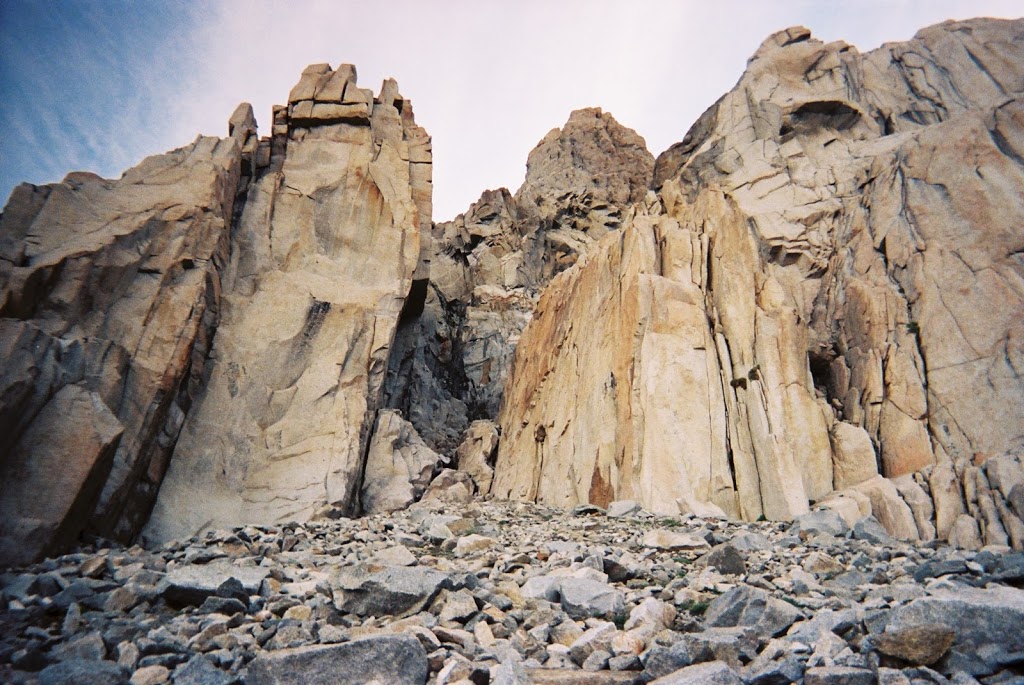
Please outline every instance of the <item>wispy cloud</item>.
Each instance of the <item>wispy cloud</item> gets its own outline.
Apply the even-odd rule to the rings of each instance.
[[[480,0],[366,2],[354,1],[169,3],[91,2],[39,3],[22,1],[0,3],[0,84],[5,95],[0,103],[0,196],[19,180],[52,181],[76,167],[114,176],[146,155],[188,143],[198,132],[224,136],[228,116],[240,100],[252,102],[265,134],[272,104],[283,102],[306,63],[356,63],[363,86],[377,88],[383,78],[394,75],[434,140],[435,218],[446,219],[465,209],[485,188],[520,185],[528,152],[548,130],[563,123],[572,109],[598,105],[641,133],[655,154],[681,138],[696,117],[739,79],[748,57],[770,32],[803,23],[825,40],[843,39],[866,51],[885,41],[907,39],[921,27],[948,18],[979,15],[1011,16],[1022,11],[1017,0],[861,0],[750,2],[576,0],[507,2]]]

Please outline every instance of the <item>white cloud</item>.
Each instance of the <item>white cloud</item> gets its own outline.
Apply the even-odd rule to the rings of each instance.
[[[464,210],[485,189],[504,185],[515,190],[523,179],[527,154],[547,131],[564,123],[572,109],[598,105],[644,136],[655,155],[682,137],[697,116],[737,81],[749,57],[768,34],[794,24],[805,24],[824,40],[843,39],[866,51],[887,40],[907,40],[918,28],[950,17],[963,18],[980,14],[1014,16],[1020,5],[1010,0],[855,1],[756,1],[582,0],[500,2],[496,0],[368,2],[272,2],[228,1],[194,6],[194,26],[178,30],[161,55],[162,64],[135,64],[128,70],[138,97],[131,114],[95,122],[94,131],[54,91],[45,92],[34,114],[41,117],[46,108],[67,108],[90,153],[99,154],[104,141],[103,126],[122,129],[113,139],[125,143],[111,155],[122,167],[159,148],[186,144],[199,132],[224,136],[227,119],[239,101],[252,101],[264,135],[269,131],[270,106],[284,101],[306,63],[356,63],[362,85],[376,89],[385,76],[395,76],[404,95],[413,100],[418,121],[433,135],[435,218],[445,220]],[[146,115],[138,103],[150,103],[149,131],[132,130]],[[115,87],[97,74],[96,88]]]

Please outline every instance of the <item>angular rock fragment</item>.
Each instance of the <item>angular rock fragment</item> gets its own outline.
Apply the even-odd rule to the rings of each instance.
[[[262,653],[250,664],[246,681],[247,685],[332,685],[339,682],[371,682],[375,680],[392,685],[422,685],[426,680],[428,673],[427,655],[420,642],[411,636],[396,635],[364,638],[337,645],[303,647]]]

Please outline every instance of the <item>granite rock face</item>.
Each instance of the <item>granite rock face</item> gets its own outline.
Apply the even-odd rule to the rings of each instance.
[[[15,190],[0,220],[0,455],[1,564],[24,562],[72,542],[83,530],[128,541],[147,523],[145,539],[162,540],[217,524],[307,518],[327,503],[352,514],[358,510],[365,456],[381,399],[390,347],[429,232],[431,209],[431,143],[392,80],[385,81],[379,95],[358,87],[353,66],[307,68],[285,107],[276,107],[271,137],[258,138],[252,108],[242,104],[230,119],[228,139],[201,137],[188,147],[148,159],[113,182],[88,174],[71,174],[61,184]]]
[[[305,520],[328,503],[348,513],[358,512],[362,473],[376,413],[380,407],[390,348],[420,257],[420,235],[427,230],[430,214],[430,138],[414,123],[411,105],[399,95],[395,81],[386,80],[378,97],[356,85],[354,67],[309,66],[275,122],[275,137],[283,137],[284,154],[271,154],[269,166],[252,182],[236,225],[230,261],[224,271],[219,325],[202,394],[184,422],[171,465],[143,537],[156,542],[193,533],[204,528],[255,521]]]
[[[388,376],[388,405],[402,410],[430,446],[451,454],[458,446],[471,420],[496,419],[516,345],[543,289],[552,278],[576,262],[601,237],[620,228],[622,213],[628,205],[644,196],[652,178],[654,160],[641,137],[598,108],[574,111],[563,128],[551,130],[529,155],[525,182],[514,195],[505,189],[485,191],[477,202],[453,221],[434,225],[428,282],[419,290],[423,309],[400,330]]]
[[[492,190],[451,222],[431,224],[431,142],[391,78],[376,93],[358,86],[354,66],[308,66],[262,139],[248,104],[232,114],[226,139],[201,137],[188,147],[146,160],[115,181],[74,173],[58,185],[18,187],[0,219],[0,566],[25,563],[67,548],[84,535],[155,545],[213,528],[392,512],[423,498],[462,507],[480,494],[590,510],[619,502],[615,517],[638,510],[721,519],[797,520],[801,537],[826,519],[843,535],[874,544],[945,541],[966,550],[1024,548],[1024,207],[1024,20],[947,22],[864,55],[842,42],[823,44],[799,26],[773,35],[758,49],[736,87],[705,112],[683,139],[655,160],[639,136],[599,109],[578,110],[533,149],[519,191]],[[582,658],[592,669],[630,656],[595,641]],[[446,550],[460,557],[495,539],[469,535]],[[621,570],[595,563],[588,584]],[[788,660],[763,678],[790,678]],[[652,549],[679,542],[666,530]],[[454,661],[446,678],[469,678]],[[716,546],[705,565],[721,568]],[[126,589],[110,606],[131,603]]]
[[[187,147],[147,159],[114,182],[86,173],[71,173],[62,183],[43,187],[22,184],[13,193],[0,219],[0,509],[0,565],[27,561],[68,544],[85,528],[110,536],[131,537],[146,520],[183,421],[199,389],[219,310],[220,274],[230,255],[229,232],[237,189],[254,150],[251,108],[244,106],[232,118],[232,134],[226,139],[201,137]]]
[[[958,515],[974,520],[984,543],[1005,544],[1020,523],[1009,494],[987,483],[988,459],[1022,450],[1023,411],[1024,213],[1018,198],[1024,193],[1024,21],[974,20],[925,28],[913,40],[862,54],[842,42],[823,44],[800,27],[771,36],[756,53],[736,87],[708,110],[681,141],[657,159],[652,193],[625,213],[622,230],[598,243],[579,263],[553,280],[520,340],[499,421],[502,437],[492,494],[569,505],[632,498],[659,512],[691,511],[695,503],[710,502],[734,517],[790,519],[832,494],[864,505],[899,538],[926,539],[931,525],[944,540]],[[907,476],[934,506],[931,515],[916,491],[902,493],[886,479]]]

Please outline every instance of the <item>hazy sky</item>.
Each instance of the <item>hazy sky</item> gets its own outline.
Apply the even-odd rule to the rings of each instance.
[[[417,120],[433,136],[435,220],[446,220],[465,210],[484,189],[505,186],[514,191],[522,182],[528,153],[547,131],[564,123],[572,109],[597,105],[642,135],[655,155],[680,139],[698,115],[737,82],[748,58],[768,34],[794,24],[807,25],[818,39],[847,41],[865,52],[887,41],[909,39],[919,28],[947,19],[982,15],[1012,17],[1024,13],[1021,0],[675,0],[538,0],[288,1],[234,0],[193,2],[104,0],[0,0],[0,200],[20,181],[57,182],[70,170],[88,170],[113,178],[145,156],[188,144],[198,133],[226,136],[226,121],[239,101],[252,102],[264,136],[269,133],[270,105],[283,102],[307,63],[356,63],[361,86],[379,90],[381,79],[392,75],[414,104]]]

